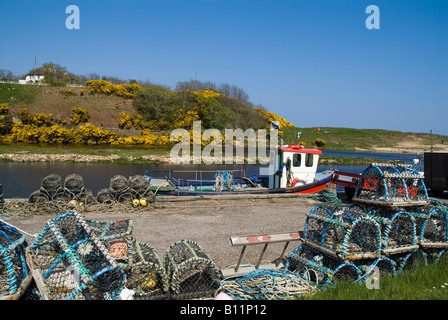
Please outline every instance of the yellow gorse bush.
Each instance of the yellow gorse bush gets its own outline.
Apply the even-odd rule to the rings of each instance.
[[[72,111],[72,116],[70,119],[71,122],[76,125],[82,122],[86,123],[89,119],[89,113],[84,108],[80,107],[76,108],[73,108]]]
[[[7,115],[9,112],[9,107],[7,103],[2,103],[4,104],[0,104],[0,115]]]
[[[193,124],[193,121],[198,120],[200,118],[197,111],[192,110],[186,111],[182,109],[180,109],[180,110],[173,114],[171,118],[171,125],[170,125],[172,129],[183,128],[191,128]]]
[[[130,85],[124,84],[119,84],[115,85],[105,80],[90,80],[86,82],[86,85],[89,89],[90,94],[100,93],[107,94],[114,94],[121,97],[132,98],[134,97],[136,92],[142,89],[142,86],[136,83],[128,84]]]
[[[256,109],[268,122],[269,123],[272,121],[279,121],[280,123],[281,128],[294,127],[296,126],[283,118],[273,113],[260,108],[256,108]],[[269,127],[269,125],[267,125],[266,128],[267,130]]]
[[[38,113],[34,115],[32,119],[32,123],[39,127],[44,125],[48,126],[51,124],[52,118],[53,115],[51,114]]]
[[[205,98],[212,98],[221,96],[223,95],[219,93],[209,89],[206,89],[202,91],[191,91],[196,95],[203,96]]]
[[[0,136],[0,140],[4,143],[36,143],[59,144],[74,144],[95,145],[99,144],[122,145],[156,145],[173,144],[170,140],[170,135],[163,135],[159,136],[152,133],[150,129],[143,129],[141,136],[120,137],[113,131],[101,129],[90,123],[86,123],[76,128],[67,129],[56,124],[50,127],[39,127],[34,124],[23,124],[15,121],[11,131],[8,135]]]

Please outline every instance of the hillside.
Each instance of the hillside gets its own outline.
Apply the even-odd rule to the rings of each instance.
[[[396,131],[377,129],[359,129],[331,127],[320,127],[319,130],[316,126],[315,128],[290,128],[284,129],[284,142],[293,144],[297,143],[297,132],[301,131],[301,141],[305,142],[306,146],[312,146],[314,140],[319,138],[325,140],[326,144],[326,149],[331,150],[362,151],[402,153],[413,153],[431,151],[431,143],[434,152],[448,152],[448,136],[426,133],[417,133]]]
[[[0,82],[0,103],[8,103],[9,112],[16,121],[21,109],[26,108],[31,115],[39,113],[52,114],[52,123],[69,126],[73,108],[81,107],[89,113],[89,118],[88,122],[102,129],[110,130],[121,136],[141,136],[142,129],[131,125],[128,129],[119,128],[119,123],[123,112],[132,115],[139,114],[134,98],[112,94],[88,94],[89,87],[60,87],[4,84]],[[326,149],[335,150],[360,151],[395,152],[405,152],[412,153],[430,151],[432,140],[433,151],[448,151],[448,136],[425,133],[417,133],[372,129],[357,129],[332,127],[310,128],[297,128],[280,117],[282,121],[283,139],[286,144],[298,144],[297,132],[301,132],[301,141],[308,147],[313,147],[313,142],[319,138],[326,142]],[[182,97],[177,100],[172,100],[174,92],[153,86],[150,90],[136,98],[145,101],[153,100],[156,105],[155,97],[165,90],[167,95],[166,100],[162,102],[167,105],[174,104],[176,112],[180,110],[178,105],[185,106],[189,104],[195,106],[189,110],[202,110],[215,107],[214,113],[204,114],[199,119],[209,121],[209,125],[223,125],[215,120],[218,116],[227,121],[232,114],[234,120],[230,124],[234,127],[264,127],[271,119],[266,118],[261,121],[249,123],[246,119],[254,117],[255,108],[248,103],[243,103],[223,95],[216,101],[207,96],[201,96],[192,104],[191,97]],[[161,112],[153,107],[145,118],[154,123],[151,112]],[[164,116],[163,112],[159,117],[163,122],[175,113],[167,107],[172,113]],[[189,114],[184,117],[180,112],[176,119],[183,123]],[[151,128],[154,133],[159,130]],[[214,106],[209,103],[213,100]],[[268,113],[271,117],[276,115]]]
[[[70,123],[73,108],[80,107],[88,111],[90,116],[89,122],[99,127],[107,129],[117,129],[119,120],[122,112],[135,113],[132,101],[132,99],[119,97],[114,95],[88,95],[88,87],[63,87],[20,85],[0,84],[0,103],[8,103],[11,115],[17,115],[22,108],[26,108],[30,114],[44,113],[49,114],[53,114],[53,118],[56,123],[65,122]]]
[[[51,116],[51,121],[46,121],[47,126],[55,124],[71,127],[77,124],[71,122],[73,108],[81,108],[88,112],[88,120],[82,120],[102,129],[113,130],[121,135],[130,135],[140,134],[142,129],[147,129],[164,132],[179,128],[191,129],[193,120],[201,120],[203,129],[214,128],[221,130],[225,128],[269,128],[269,122],[273,120],[279,120],[283,127],[294,125],[261,107],[253,106],[242,89],[234,86],[220,86],[213,90],[206,86],[214,83],[203,83],[195,81],[181,83],[183,87],[172,90],[163,86],[150,84],[140,85],[136,83],[126,84],[113,84],[104,80],[88,80],[86,86],[70,87],[38,86],[0,83],[0,104],[7,104],[8,113],[18,121],[23,110],[32,117],[40,112]]]

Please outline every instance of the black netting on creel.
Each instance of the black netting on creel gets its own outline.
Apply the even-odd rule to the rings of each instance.
[[[182,240],[171,245],[165,253],[164,262],[167,275],[170,282],[170,291],[175,298],[209,296],[214,294],[219,285],[219,281],[221,277],[221,273],[217,268],[214,262],[202,248],[199,244],[190,240]]]
[[[20,234],[15,228],[0,221],[0,299],[16,299],[20,297],[22,288],[23,291],[28,282],[27,279],[31,276],[25,261],[25,249],[27,245],[24,235]]]

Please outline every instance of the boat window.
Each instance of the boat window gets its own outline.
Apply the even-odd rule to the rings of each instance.
[[[294,154],[293,157],[293,166],[296,167],[300,167],[301,165],[301,154]]]
[[[311,154],[306,154],[305,163],[306,167],[312,167],[313,165],[313,164],[314,160],[313,162],[314,157],[313,156],[315,155]]]

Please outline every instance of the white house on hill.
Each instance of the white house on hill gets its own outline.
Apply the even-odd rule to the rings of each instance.
[[[35,83],[44,79],[44,70],[41,66],[40,68],[35,68],[28,73],[24,79],[23,78],[19,80],[19,84]]]

